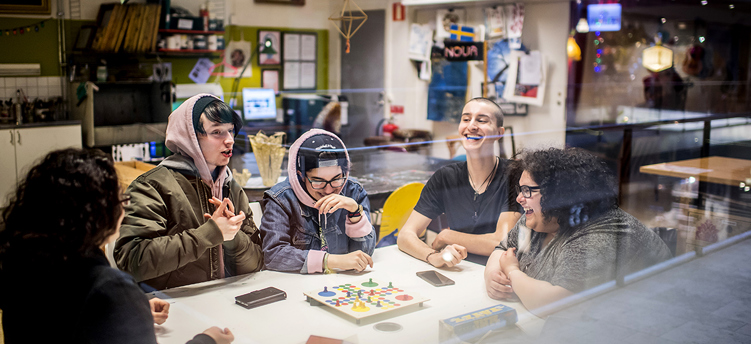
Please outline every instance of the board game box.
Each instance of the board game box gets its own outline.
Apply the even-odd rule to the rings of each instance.
[[[497,330],[517,323],[517,314],[515,309],[501,304],[494,306],[442,320],[439,320],[439,343],[465,343],[474,342],[491,331]]]

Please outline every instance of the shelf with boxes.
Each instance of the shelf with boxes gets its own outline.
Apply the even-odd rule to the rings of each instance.
[[[158,53],[163,53],[173,55],[189,55],[218,54],[224,51],[224,31],[181,30],[175,29],[160,29],[158,32],[159,36],[158,41]]]

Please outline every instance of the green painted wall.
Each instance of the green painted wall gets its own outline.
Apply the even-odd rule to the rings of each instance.
[[[0,63],[39,63],[41,66],[41,76],[59,76],[58,45],[58,35],[57,20],[49,20],[45,22],[43,27],[40,26],[39,31],[35,31],[33,25],[30,32],[25,32],[21,35],[19,29],[15,35],[12,32],[14,28],[27,27],[43,20],[44,19],[34,18],[29,19],[23,18],[0,17],[0,28],[2,31],[2,36],[0,36]],[[9,30],[10,35],[6,35],[6,30]]]
[[[0,39],[0,63],[41,63],[41,76],[59,76],[57,20],[49,19],[37,33],[32,25],[32,31],[13,35],[12,28],[26,27],[42,20],[37,18],[32,19],[5,17],[0,17],[0,28],[2,32]],[[328,30],[308,30],[264,27],[228,26],[225,32],[225,40],[226,44],[233,40],[250,40],[253,47],[257,44],[259,30],[272,30],[284,32],[317,33],[317,73],[316,77],[317,89],[322,90],[328,89]],[[172,63],[173,69],[173,82],[177,84],[194,83],[187,77],[199,57],[162,57],[163,61]],[[80,28],[84,25],[93,25],[94,21],[74,20],[65,20],[67,52],[71,52]],[[252,77],[240,79],[239,91],[245,87],[261,87],[261,67],[257,64],[258,60],[255,55],[251,61]],[[219,81],[225,92],[225,99],[229,99],[232,85],[234,79],[212,76],[208,82],[214,82]],[[140,55],[138,62],[144,64],[156,63],[157,59],[147,55]],[[281,71],[282,65],[262,67],[280,70],[280,83],[283,78]],[[221,62],[220,55],[209,57],[215,64]],[[12,30],[10,35],[5,35],[6,29]],[[278,106],[281,106],[281,99],[277,98]]]

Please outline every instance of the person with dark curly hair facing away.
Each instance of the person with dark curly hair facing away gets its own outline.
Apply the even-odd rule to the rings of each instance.
[[[130,275],[124,272],[111,268],[105,256],[104,247],[116,239],[123,216],[123,206],[130,199],[121,193],[115,168],[112,159],[99,150],[66,149],[52,152],[32,168],[11,197],[8,207],[3,212],[0,227],[0,305],[5,343],[156,343],[154,323],[163,324],[168,318],[169,303],[158,299],[149,300]],[[229,330],[212,327],[190,340],[191,344],[214,343],[230,343],[234,338]]]
[[[488,295],[495,299],[513,299],[515,293],[524,306],[532,311],[550,303],[632,272],[637,271],[670,258],[672,254],[659,236],[618,207],[614,176],[602,160],[583,150],[550,148],[526,153],[520,161],[523,169],[519,182],[517,201],[524,208],[524,214],[489,258],[484,277]]]
[[[115,243],[114,256],[120,269],[129,273],[138,281],[160,290],[258,271],[263,263],[260,232],[253,221],[248,198],[242,187],[234,179],[227,166],[232,155],[235,136],[242,126],[242,120],[229,106],[213,95],[199,94],[188,99],[170,115],[166,131],[165,144],[174,154],[168,157],[155,168],[140,175],[127,188],[132,198],[131,205],[126,208],[120,237]]]
[[[514,187],[519,173],[512,173],[510,162],[495,155],[495,146],[504,132],[502,111],[496,103],[486,98],[474,98],[467,102],[462,110],[458,131],[467,156],[467,161],[444,166],[435,172],[426,184],[415,207],[397,237],[397,244],[400,250],[435,267],[453,267],[464,259],[484,265],[497,244],[521,216],[520,209],[514,200],[516,196]],[[428,225],[441,214],[446,214],[448,227],[441,230],[429,246],[420,239],[420,233],[424,233]]]

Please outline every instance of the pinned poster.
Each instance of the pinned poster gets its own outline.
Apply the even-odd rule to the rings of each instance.
[[[503,6],[496,6],[484,9],[485,16],[488,35],[489,38],[506,38],[507,31],[505,21],[505,16]]]
[[[214,65],[212,61],[206,58],[200,58],[195,65],[189,74],[189,78],[198,84],[206,83],[211,75],[211,71]]]
[[[436,10],[436,40],[440,42],[444,39],[450,38],[450,32],[451,25],[456,24],[463,24],[465,17],[465,11],[462,9],[449,9],[445,10]]]
[[[541,69],[541,55],[539,51],[533,51],[527,55],[523,55],[520,60],[519,67],[519,84],[526,85],[532,85],[532,86],[540,84],[542,67]]]
[[[224,76],[229,77],[236,77],[238,76],[249,59],[251,54],[251,42],[247,41],[230,41],[225,50],[225,62],[226,64],[236,68],[236,70],[231,68],[225,68]],[[242,77],[252,77],[252,68],[249,66],[243,73]]]
[[[432,70],[432,64],[430,60],[428,60],[420,63],[419,79],[425,81],[429,81],[431,80]]]
[[[524,18],[524,4],[519,3],[506,6],[504,10],[507,35],[511,49],[519,49],[521,46],[521,40]]]
[[[510,69],[506,85],[504,91],[503,98],[510,102],[520,103],[541,106],[543,105],[546,86],[546,76],[547,64],[545,56],[536,51],[531,52],[529,56],[525,55],[523,51],[512,51],[509,59],[510,65]]]
[[[283,83],[284,89],[290,90],[293,89],[300,89],[300,62],[288,62],[284,64]]]
[[[429,61],[432,43],[433,30],[427,25],[421,25],[412,23],[410,31],[408,55],[410,59],[418,61]]]

